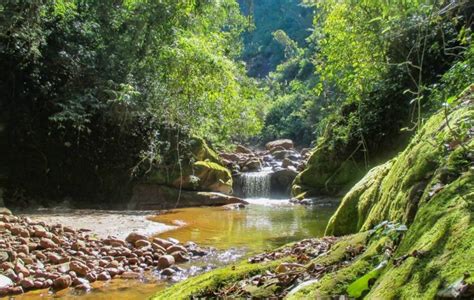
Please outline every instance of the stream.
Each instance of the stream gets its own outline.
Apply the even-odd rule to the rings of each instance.
[[[78,228],[90,229],[100,237],[111,235],[123,238],[132,230],[164,238],[171,237],[183,242],[192,241],[199,245],[216,248],[210,254],[202,258],[193,259],[188,263],[178,265],[183,270],[169,280],[163,281],[157,272],[149,272],[140,280],[115,279],[108,282],[97,282],[92,285],[93,289],[86,293],[69,289],[53,294],[45,290],[37,290],[15,297],[15,299],[46,299],[50,298],[73,299],[145,299],[172,283],[182,280],[187,277],[229,264],[239,259],[295,241],[306,238],[323,236],[327,222],[337,207],[337,201],[323,202],[319,205],[305,206],[292,204],[288,199],[269,199],[269,187],[267,175],[265,171],[245,174],[245,200],[250,203],[244,209],[230,209],[223,207],[199,207],[178,209],[159,213],[146,211],[60,210],[45,210],[25,213],[22,215],[50,223],[57,223]]]

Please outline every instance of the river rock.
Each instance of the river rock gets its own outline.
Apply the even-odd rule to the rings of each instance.
[[[104,271],[102,272],[97,276],[97,280],[100,281],[107,281],[111,280],[111,276],[108,271]]]
[[[182,263],[186,262],[190,260],[190,258],[187,254],[187,252],[180,251],[176,251],[172,253],[171,252],[171,257],[172,255],[176,263]]]
[[[53,281],[53,286],[55,290],[61,290],[70,287],[72,283],[72,278],[68,275],[64,275],[57,278]]]
[[[12,214],[12,213],[8,208],[4,207],[0,207],[0,215],[2,215],[11,216]]]
[[[166,250],[167,253],[170,254],[177,251],[181,251],[187,253],[187,249],[183,246],[179,245],[173,245],[169,247]]]
[[[19,263],[18,262],[15,266],[15,271],[17,274],[21,274],[20,273],[24,275],[24,276],[28,276],[30,275],[30,271],[23,265]]]
[[[262,165],[259,159],[257,158],[252,158],[245,162],[245,163],[242,169],[242,170],[247,171],[257,171],[261,170],[262,166]]]
[[[40,241],[40,247],[44,249],[50,249],[57,248],[58,246],[57,244],[50,239],[46,238],[42,238]]]
[[[281,167],[284,168],[288,168],[290,166],[294,166],[294,162],[288,158],[284,158],[286,159],[283,159]]]
[[[158,268],[160,269],[164,269],[169,267],[173,265],[174,265],[175,261],[174,257],[170,255],[162,255],[158,260]]]
[[[242,145],[237,145],[235,151],[236,153],[251,154],[252,156],[253,152],[253,151],[246,147]]]
[[[33,280],[29,279],[24,279],[22,280],[21,280],[19,284],[20,284],[21,287],[25,290],[31,289],[34,288],[35,285]]]
[[[4,275],[0,274],[0,289],[8,287],[13,285],[13,281],[8,277]]]
[[[90,268],[88,266],[81,262],[77,261],[72,261],[69,265],[70,269],[75,272],[81,276],[85,276],[90,272]]]
[[[147,240],[147,237],[145,235],[134,232],[132,232],[127,236],[126,241],[134,245],[135,243],[136,242],[140,240]]]
[[[139,248],[148,247],[152,244],[147,240],[142,240],[144,239],[140,240],[139,240],[135,242],[135,247]]]
[[[170,268],[165,268],[167,269],[163,269],[160,273],[161,275],[166,276],[172,276],[177,272],[174,269]]]
[[[293,149],[294,148],[294,144],[292,140],[288,139],[279,139],[281,140],[277,140],[270,142],[269,141],[266,145],[266,149],[269,150],[271,150],[276,147],[281,147],[287,150]]]

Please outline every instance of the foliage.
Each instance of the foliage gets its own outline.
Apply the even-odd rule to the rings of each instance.
[[[303,47],[307,45],[305,40],[310,34],[311,22],[312,24],[313,10],[308,6],[302,5],[300,0],[239,0],[242,13],[248,17],[248,23],[253,24],[253,29],[243,34],[244,47],[242,57],[247,65],[249,75],[255,77],[265,77],[271,72],[275,70],[277,66],[285,61],[285,45],[283,45],[273,36],[275,32],[283,33],[299,47]]]
[[[105,1],[7,1],[0,4],[0,66],[4,71],[0,76],[0,89],[4,96],[1,105],[11,143],[7,152],[12,185],[20,185],[29,192],[39,197],[72,195],[92,199],[91,195],[105,197],[111,191],[123,198],[124,192],[115,186],[125,187],[133,177],[142,174],[140,163],[159,159],[170,146],[170,133],[183,139],[182,143],[174,143],[177,148],[175,163],[179,163],[191,135],[203,135],[215,144],[223,144],[234,138],[243,138],[257,133],[262,125],[262,115],[265,95],[254,80],[247,78],[243,66],[234,60],[240,55],[240,36],[246,25],[235,0],[211,1],[145,1],[139,0]]]

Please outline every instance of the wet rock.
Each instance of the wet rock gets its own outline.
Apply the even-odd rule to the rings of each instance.
[[[32,283],[34,283],[34,288],[37,289],[42,289],[44,286],[44,281],[38,280],[36,280]]]
[[[173,252],[171,255],[174,259],[176,263],[182,263],[186,262],[190,260],[190,258],[187,254],[186,252],[180,251],[175,251],[177,252]]]
[[[57,278],[53,281],[53,286],[55,290],[62,290],[71,286],[72,282],[72,280],[70,276],[68,275],[64,275]]]
[[[169,237],[166,239],[170,242],[175,245],[180,244],[180,241],[174,238],[170,237]]]
[[[246,207],[246,205],[242,203],[237,203],[233,204],[229,204],[222,206],[222,209],[227,210],[237,210],[242,209]]]
[[[177,272],[174,269],[170,268],[165,268],[167,269],[163,269],[160,273],[161,275],[166,276],[172,276]]]
[[[97,277],[97,280],[100,281],[107,281],[111,280],[111,275],[106,271],[101,272]]]
[[[10,287],[8,291],[10,293],[8,294],[15,295],[19,295],[24,293],[24,291],[22,287],[20,286],[16,286],[14,287]]]
[[[173,265],[174,265],[175,261],[174,257],[170,255],[162,255],[158,260],[158,268],[160,269],[164,269],[169,267]]]
[[[154,243],[151,243],[151,247],[156,251],[158,251],[162,253],[162,254],[166,253],[166,249],[156,243],[152,242]]]
[[[294,162],[288,158],[285,158],[284,160],[283,158],[282,165],[281,164],[282,168],[288,168],[290,166],[295,166]]]
[[[177,251],[181,251],[185,253],[187,253],[187,249],[183,246],[179,245],[175,245],[168,247],[166,250],[167,253],[170,254]]]
[[[262,166],[262,165],[259,159],[257,158],[252,158],[245,162],[245,163],[242,169],[245,171],[257,171],[261,170]]]
[[[90,282],[95,282],[97,279],[97,274],[95,272],[91,272],[86,275],[86,279]]]
[[[25,290],[31,289],[34,288],[34,281],[30,279],[25,279],[21,280],[19,284],[20,284],[21,287]]]
[[[164,239],[158,238],[153,238],[153,243],[155,243],[166,249],[171,246],[174,246],[172,245],[174,244],[169,241]]]

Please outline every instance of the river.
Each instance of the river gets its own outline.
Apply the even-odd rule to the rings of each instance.
[[[261,179],[256,179],[256,174],[250,174],[248,182],[256,186],[246,186],[248,206],[242,209],[230,210],[223,207],[202,207],[178,209],[159,213],[147,211],[141,212],[86,210],[42,210],[23,214],[35,219],[51,223],[57,223],[78,228],[89,228],[101,238],[112,234],[122,239],[132,230],[164,238],[172,237],[183,242],[192,241],[200,245],[216,248],[212,254],[180,266],[183,270],[170,280],[163,282],[157,272],[150,272],[140,280],[131,280],[115,279],[109,282],[95,282],[90,293],[78,292],[71,289],[52,294],[47,290],[38,290],[14,297],[17,299],[46,299],[50,298],[73,299],[145,299],[172,283],[201,272],[227,264],[252,254],[306,238],[323,236],[327,222],[337,207],[337,201],[321,201],[322,205],[305,206],[292,204],[286,199],[271,199],[261,196],[268,196],[268,187],[263,174]]]

